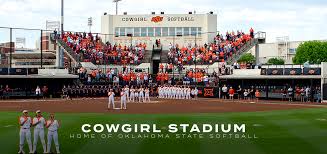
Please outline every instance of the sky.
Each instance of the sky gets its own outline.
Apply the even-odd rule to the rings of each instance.
[[[315,40],[327,40],[327,0],[272,0],[268,1],[256,0],[179,0],[122,0],[119,4],[119,13],[128,12],[128,14],[149,14],[154,11],[158,13],[162,11],[168,14],[185,14],[191,11],[196,11],[196,13],[207,13],[212,11],[218,15],[218,25],[217,30],[221,32],[241,30],[247,32],[252,27],[257,31],[263,31],[267,33],[267,42],[276,42],[276,37],[289,36],[291,41]],[[0,27],[17,27],[45,29],[46,25],[46,20],[60,21],[60,0],[0,0]],[[110,0],[65,0],[65,30],[74,31],[88,31],[87,20],[89,17],[93,17],[93,23],[92,32],[101,32],[101,16],[105,12],[111,14],[115,14],[115,4]],[[33,38],[26,40],[28,45],[35,41],[33,37],[37,36],[40,32],[34,31],[25,32],[17,30],[13,32],[15,37],[22,37]],[[0,28],[0,42],[9,41],[9,31]]]

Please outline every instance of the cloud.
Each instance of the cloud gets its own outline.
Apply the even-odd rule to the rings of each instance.
[[[218,30],[224,32],[234,30],[242,30],[247,32],[251,26],[258,31],[263,31],[267,32],[268,42],[273,42],[279,36],[288,35],[293,40],[326,39],[327,33],[324,29],[327,24],[327,2],[322,0],[304,0],[300,1],[282,0],[267,1],[263,2],[258,0],[251,0],[247,1],[237,0],[222,0],[218,1],[212,0],[187,0],[189,1],[173,0],[158,1],[148,0],[124,0],[119,3],[119,13],[128,12],[128,14],[148,14],[153,11],[158,12],[164,11],[167,15],[176,13],[181,14],[196,10],[197,13],[205,13],[212,11],[218,14]],[[46,20],[60,20],[60,0],[0,0],[0,26],[17,27],[40,28],[44,29]],[[86,0],[65,0],[65,29],[72,31],[88,31],[87,18],[91,17],[94,19],[93,24],[92,31],[100,32],[101,26],[101,15],[105,12],[115,15],[115,4],[110,0],[96,0],[92,1]]]

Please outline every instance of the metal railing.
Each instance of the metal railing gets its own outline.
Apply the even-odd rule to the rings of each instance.
[[[254,34],[254,38],[249,42],[248,42],[239,49],[236,53],[237,54],[233,54],[233,56],[228,58],[227,60],[227,64],[232,64],[240,58],[242,54],[246,53],[248,51],[254,46],[259,43],[264,43],[266,38],[266,32],[258,31],[260,32],[258,32]]]
[[[254,38],[253,40],[252,38],[252,40],[248,42],[244,45],[234,54],[233,55],[233,56],[228,58],[227,60],[227,64],[232,64],[240,58],[242,54],[243,54],[248,51],[255,45],[258,43],[258,40]]]

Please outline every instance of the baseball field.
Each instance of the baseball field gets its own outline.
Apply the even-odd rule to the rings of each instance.
[[[294,104],[259,102],[260,103],[238,102],[229,102],[212,99],[201,99],[197,101],[177,101],[157,100],[150,103],[139,104],[137,103],[130,103],[127,110],[106,110],[106,99],[82,100],[24,101],[4,101],[0,102],[0,144],[1,153],[6,154],[17,153],[18,149],[19,135],[19,127],[17,123],[17,119],[22,109],[26,109],[30,110],[30,115],[34,116],[33,111],[38,109],[42,110],[44,117],[48,118],[48,113],[55,112],[56,118],[61,121],[61,128],[58,130],[61,153],[68,154],[94,154],[107,153],[128,154],[133,153],[142,154],[146,153],[157,154],[174,154],[225,153],[238,154],[236,153],[251,154],[288,154],[293,153],[302,154],[314,154],[327,153],[327,105],[303,104]],[[108,134],[95,134],[95,137],[90,136],[80,136],[77,134],[82,134],[81,127],[85,123],[93,125],[98,123],[103,124],[156,124],[162,131],[161,135],[153,133],[134,133],[126,134],[122,133]],[[219,133],[180,133],[172,134],[167,131],[167,125],[172,124],[246,124],[246,133],[238,137],[226,135]],[[37,147],[39,152],[43,151],[40,142]],[[26,144],[24,152],[28,152]]]

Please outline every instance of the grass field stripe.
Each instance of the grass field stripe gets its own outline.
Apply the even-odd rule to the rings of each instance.
[[[158,114],[152,115],[134,114],[118,115],[91,113],[57,113],[56,116],[67,123],[61,128],[60,132],[62,136],[62,131],[68,133],[75,129],[79,129],[80,125],[84,121],[106,122],[126,120],[128,122],[136,122],[149,121],[159,119],[156,123],[168,123],[176,121],[179,122],[203,122],[212,123],[218,121],[230,121],[231,118],[234,121],[243,121],[247,123],[255,124],[259,123],[264,125],[264,127],[257,127],[254,129],[258,129],[258,134],[266,134],[268,137],[253,143],[242,144],[236,141],[227,142],[227,141],[218,142],[204,141],[201,144],[207,145],[204,151],[202,146],[200,146],[201,153],[212,153],[211,149],[220,152],[230,152],[229,148],[233,148],[233,152],[242,153],[252,152],[250,153],[253,154],[262,153],[251,148],[247,151],[247,145],[258,146],[266,153],[284,153],[288,152],[297,153],[303,153],[311,151],[310,153],[321,153],[320,149],[326,147],[322,144],[325,143],[319,139],[316,142],[314,138],[309,139],[309,143],[300,140],[303,140],[285,129],[306,125],[307,125],[307,122],[296,122],[297,120],[301,121],[305,120],[311,122],[312,127],[304,127],[301,131],[312,130],[315,126],[314,130],[318,131],[317,133],[313,133],[313,135],[319,134],[324,135],[327,129],[326,122],[314,120],[318,118],[327,117],[327,113],[325,108],[320,108],[316,109],[308,109],[281,111],[263,112],[232,113],[204,114]],[[75,143],[70,140],[64,141],[64,137],[61,136],[59,140],[62,145],[62,153],[76,153],[80,152],[85,153],[95,153],[104,150],[116,153],[133,153],[133,150],[139,149],[139,146],[143,146],[138,143],[124,142],[116,142],[98,145],[93,145],[94,142],[86,143],[89,145],[82,152],[79,148],[83,147],[84,143]],[[18,127],[17,131],[8,128],[0,127],[0,130],[6,129],[10,131],[0,131],[0,142],[8,143],[6,148],[2,148],[4,153],[17,153],[18,143]],[[197,141],[185,143],[185,144],[174,141],[167,142],[163,141],[162,144],[166,144],[165,148],[172,148],[181,153],[188,152],[188,154],[199,153],[199,146]],[[17,117],[21,113],[9,112],[0,112],[0,123],[7,125],[16,125],[17,121]],[[290,125],[286,127],[283,125],[277,125],[273,121],[283,121],[286,124]],[[308,147],[306,144],[320,142],[322,143],[312,147]],[[159,146],[153,146],[149,140],[146,145],[150,148]],[[187,147],[194,147],[196,148],[188,148],[191,150],[182,150]],[[273,122],[265,120],[267,118],[272,120]],[[6,134],[12,132],[11,136]],[[158,154],[165,153],[159,151]],[[7,144],[2,144],[0,147],[5,145]],[[290,120],[290,123],[286,122]]]
[[[257,139],[253,139],[239,140],[235,139],[235,140],[240,146],[244,146],[244,151],[242,152],[247,153],[263,153],[267,152],[260,146],[255,143],[259,141],[264,137],[257,133],[257,131],[263,129],[265,124],[264,121],[258,121],[254,118],[252,121],[251,116],[240,116],[228,115],[224,117],[231,122],[229,123],[236,123],[240,124],[242,123],[246,124],[246,129],[247,127],[246,133],[249,134],[253,134],[257,137],[258,137]],[[258,125],[258,123],[260,123],[260,127],[257,127],[253,125]],[[231,149],[233,149],[233,144],[231,144]],[[234,152],[238,152],[237,150]]]
[[[277,111],[273,112],[266,112],[261,114],[272,114],[268,116],[266,115],[261,117],[255,116],[256,117],[250,116],[254,114],[253,113],[249,113],[247,117],[252,121],[256,121],[258,122],[263,120],[265,120],[261,118],[265,118],[272,119],[270,118],[277,120],[283,120],[287,121],[287,117],[288,118],[292,116],[290,113],[291,112],[281,111]],[[279,138],[280,138],[277,142],[283,142],[283,135],[280,134],[286,133],[285,132],[285,130],[283,130],[283,127],[275,127],[278,125],[274,124],[270,123],[272,122],[267,121],[265,126],[269,128],[271,130],[273,130],[280,133],[277,135],[281,135]],[[301,113],[301,112],[305,113],[309,113],[313,110],[310,109],[306,110],[302,110],[294,113]],[[273,139],[271,139],[270,137],[269,142],[269,143],[273,144],[277,144],[279,143],[274,143]],[[275,136],[276,137],[278,136],[272,134],[268,134],[268,132],[266,133],[268,136],[271,135],[274,135],[273,136],[271,136],[272,138]],[[282,147],[285,148],[286,150],[290,147],[289,146],[285,147],[283,147],[284,145],[281,146],[279,145],[281,149]],[[256,143],[259,145],[262,145],[261,141],[260,143]],[[243,115],[246,113],[242,113]],[[265,122],[261,122],[259,123],[263,123]],[[319,113],[316,114],[319,115]],[[319,110],[318,112],[320,112]],[[272,153],[271,151],[270,153]],[[289,133],[288,134],[289,136]]]
[[[311,119],[303,118],[303,116],[299,118],[296,116],[301,116],[301,114],[294,114],[287,117],[289,118],[286,119],[278,119],[280,120],[266,118],[267,120],[277,126],[281,129],[279,132],[283,131],[284,132],[290,134],[287,136],[291,137],[292,135],[293,139],[288,139],[294,143],[294,142],[298,142],[298,144],[302,144],[302,145],[297,147],[301,147],[303,153],[305,149],[307,152],[314,153],[320,153],[322,149],[311,142],[311,137],[318,137],[322,130],[318,128],[313,125],[311,125]],[[273,129],[276,130],[276,128]]]

